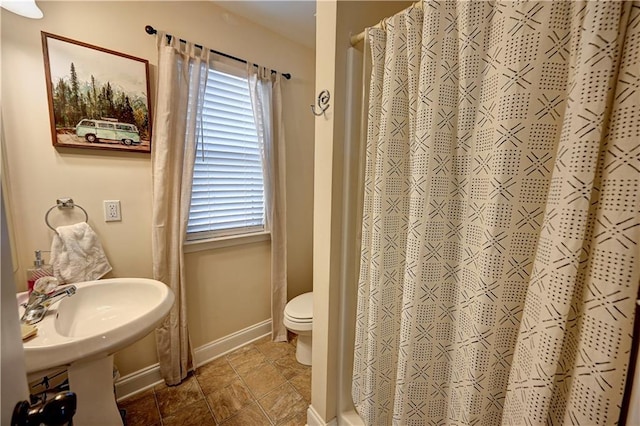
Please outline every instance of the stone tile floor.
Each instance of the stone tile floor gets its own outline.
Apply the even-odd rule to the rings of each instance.
[[[283,342],[274,343],[268,338],[263,338],[200,367],[179,385],[169,387],[163,384],[118,402],[119,408],[126,410],[126,426],[168,426],[172,425],[193,426],[223,425],[228,426],[301,426],[306,424],[306,410],[311,400],[311,368],[297,363],[295,356],[295,337],[291,343]]]

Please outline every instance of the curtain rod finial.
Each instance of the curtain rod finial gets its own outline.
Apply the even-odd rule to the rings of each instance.
[[[145,30],[148,34],[153,35],[151,34],[155,34],[158,32],[152,26],[148,25],[145,26]]]

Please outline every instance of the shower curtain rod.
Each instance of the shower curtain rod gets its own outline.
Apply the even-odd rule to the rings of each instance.
[[[366,28],[361,32],[355,35],[351,36],[350,41],[351,46],[353,47],[357,45],[360,42],[364,40],[366,31],[369,28],[381,28],[382,26],[382,21],[377,24],[371,27]]]
[[[364,40],[365,34],[367,28],[384,28],[384,23],[387,17],[379,22],[375,25],[366,28],[359,33],[350,37],[350,42],[351,46],[356,46],[360,42]],[[414,8],[418,8],[422,9],[423,4],[423,0],[421,0],[414,3],[402,11]]]
[[[245,60],[210,48],[210,52],[236,61],[241,62],[246,64],[248,62]],[[145,26],[146,34],[152,35],[157,34],[157,30],[151,26],[149,25]],[[291,73],[280,73],[285,79],[291,79]],[[166,33],[167,40],[169,41],[174,37],[171,35]],[[202,50],[203,46],[196,44],[193,45]],[[187,41],[182,39],[177,39],[183,43],[187,43]],[[271,73],[279,73],[278,71],[272,69]],[[252,64],[257,67],[260,65],[254,64]]]

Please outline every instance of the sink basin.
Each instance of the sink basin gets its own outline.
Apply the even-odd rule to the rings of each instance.
[[[173,292],[164,284],[155,280],[139,278],[116,278],[76,283],[77,291],[75,295],[64,299],[50,307],[43,320],[37,324],[38,332],[36,336],[24,343],[25,361],[28,374],[70,364],[78,360],[109,356],[140,339],[153,330],[169,312],[174,300]],[[26,298],[26,293],[20,293],[18,299]]]
[[[138,278],[116,278],[78,283],[75,295],[65,298],[51,306],[41,322],[36,324],[38,331],[37,335],[23,343],[27,373],[32,377],[37,373],[44,374],[53,367],[67,367],[70,390],[78,395],[77,410],[72,422],[77,426],[123,425],[113,391],[113,354],[143,337],[154,329],[169,312],[174,302],[173,292],[163,283],[155,280]],[[25,291],[17,295],[18,303],[23,303],[29,298]],[[19,307],[19,315],[23,314],[25,308]]]

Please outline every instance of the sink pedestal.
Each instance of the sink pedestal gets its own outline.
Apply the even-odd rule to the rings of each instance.
[[[77,410],[72,422],[76,426],[119,425],[123,424],[115,399],[113,383],[113,355],[102,358],[86,361],[78,361],[71,364],[68,369],[69,386],[71,391],[76,393],[77,399]]]

